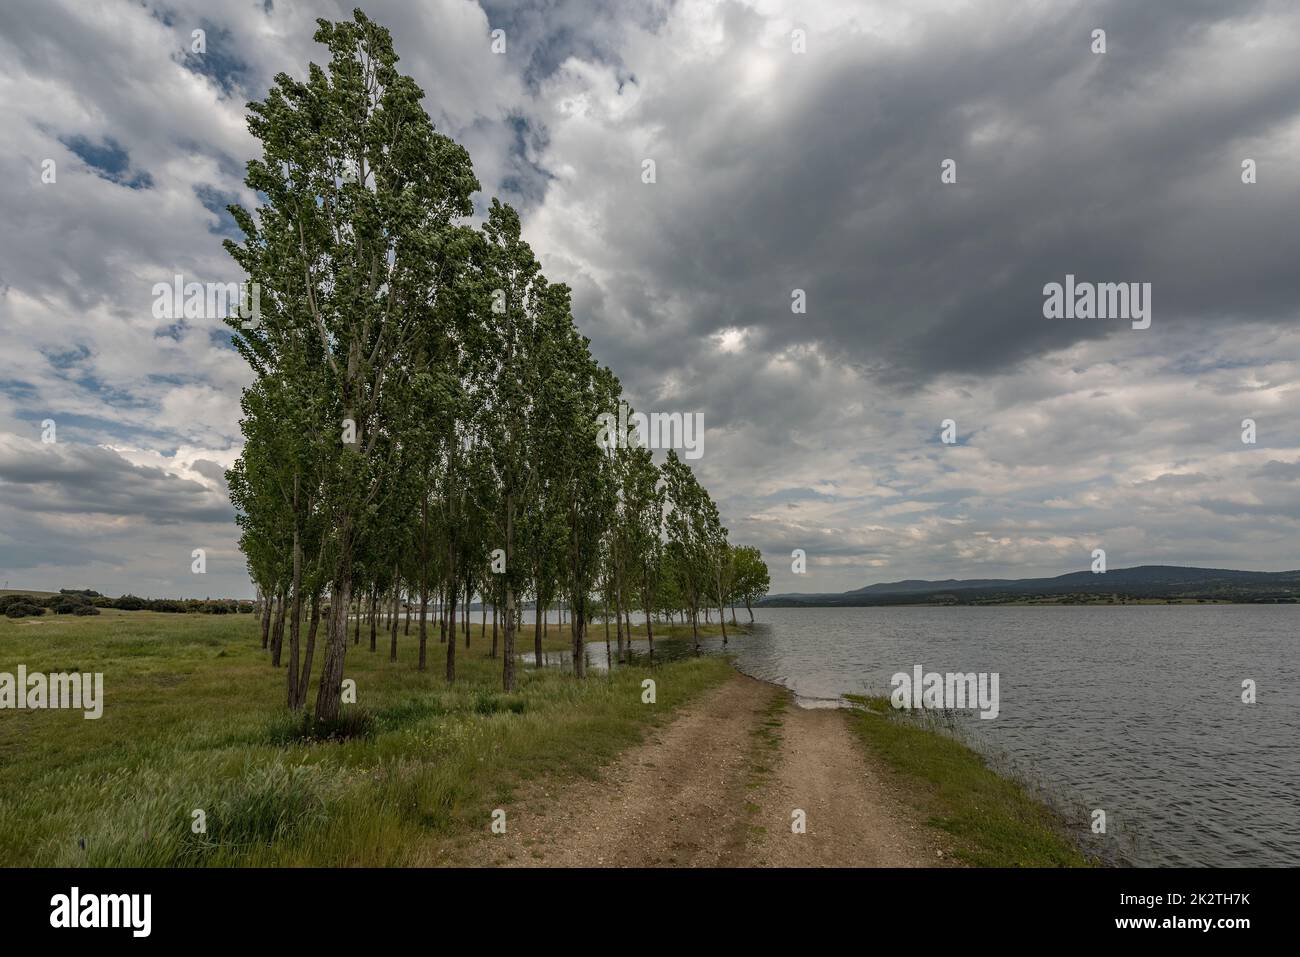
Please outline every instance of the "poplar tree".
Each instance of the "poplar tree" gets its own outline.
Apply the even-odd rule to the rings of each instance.
[[[389,424],[408,397],[403,393],[419,357],[416,345],[423,321],[465,247],[457,220],[472,213],[470,194],[478,188],[466,151],[435,130],[421,104],[422,90],[397,70],[390,34],[358,10],[350,22],[317,21],[316,41],[329,48],[328,66],[310,65],[305,81],[278,73],[265,100],[249,103],[249,129],[262,145],[262,156],[249,162],[245,184],[265,199],[253,212],[230,207],[245,239],[225,246],[260,289],[260,328],[240,328],[237,343],[260,379],[277,373],[285,355],[296,350],[311,360],[300,389],[311,390],[317,428],[310,436],[322,454],[321,498],[329,526],[325,557],[331,601],[325,652],[314,715],[328,721],[338,714],[346,648],[346,630],[356,549],[393,465],[389,457],[399,449]]]
[[[640,601],[653,654],[655,614],[687,609],[697,638],[701,601],[756,594],[768,579],[738,560],[711,497],[672,451],[661,471],[644,448],[601,448],[599,416],[618,408],[622,389],[614,373],[598,364],[574,322],[568,286],[548,282],[523,236],[517,211],[493,199],[481,229],[466,225],[476,184],[466,151],[435,130],[421,104],[422,90],[399,71],[388,32],[357,10],[349,22],[320,21],[314,37],[330,51],[327,66],[310,65],[303,81],[279,73],[265,100],[249,104],[249,126],[263,150],[248,166],[246,182],[262,202],[253,211],[229,207],[244,237],[225,246],[260,290],[257,321],[227,320],[255,379],[242,395],[244,451],[228,477],[249,570],[262,596],[262,642],[278,665],[288,627],[287,704],[305,710],[321,611],[329,608],[314,720],[328,723],[338,716],[351,612],[355,644],[366,618],[373,652],[381,625],[389,631],[389,658],[397,659],[399,632],[418,606],[419,670],[427,668],[428,611],[434,601],[446,647],[445,680],[457,680],[457,609],[468,631],[473,593],[493,603],[504,629],[502,686],[515,690],[518,602],[530,589],[537,602],[535,654],[541,665],[545,609],[556,600],[569,611],[575,675],[585,675],[585,640],[595,592],[605,589],[604,613],[618,615],[619,635],[630,634],[630,609]],[[495,550],[505,553],[504,571],[491,568]]]

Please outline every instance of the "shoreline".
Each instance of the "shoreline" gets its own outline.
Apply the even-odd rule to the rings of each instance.
[[[781,682],[742,671],[733,653],[716,648],[710,652],[726,658],[738,675],[760,682],[786,695],[792,708],[805,711],[839,713],[848,718],[862,747],[888,765],[889,774],[908,785],[900,790],[913,812],[938,820],[935,831],[965,839],[966,848],[956,850],[958,860],[976,866],[1011,867],[1021,866],[1114,867],[1124,862],[1103,857],[1076,839],[1070,814],[1049,789],[1025,780],[1012,771],[996,767],[995,759],[972,746],[951,728],[943,728],[932,711],[895,711],[888,697],[843,694],[836,698],[802,696]],[[749,632],[751,622],[736,623],[734,634],[742,640]],[[903,753],[894,751],[900,741],[908,745]],[[631,637],[645,637],[641,627]],[[881,719],[880,727],[870,720],[874,717]],[[717,624],[709,626],[713,638]]]
[[[976,867],[1103,867],[1106,863],[1090,852],[1073,836],[1067,815],[1053,804],[1040,799],[1016,776],[997,770],[988,757],[939,725],[933,714],[893,710],[888,697],[847,695],[854,728],[864,747],[872,749],[894,772],[909,783],[908,792],[916,809],[927,815],[931,824],[961,842],[960,859]]]
[[[895,713],[887,696],[843,695],[833,698],[804,697],[780,682],[742,671],[733,653],[715,646],[703,656],[724,657],[738,676],[761,683],[787,698],[792,710],[841,714],[854,726],[854,735],[868,755],[888,764],[888,773],[901,786],[897,789],[913,813],[938,820],[931,828],[938,834],[957,839],[959,846],[952,848],[958,863],[989,867],[1075,867],[1124,866],[1122,862],[1101,857],[1074,837],[1064,802],[1050,799],[1053,792],[996,766],[993,759],[938,723],[932,711]],[[883,734],[864,715],[863,704],[884,710],[877,715],[893,725],[891,734]],[[684,636],[674,627],[671,634],[666,626],[658,636],[671,641],[690,641],[689,628]],[[749,622],[727,626],[740,641],[749,633]],[[891,750],[898,740],[905,740],[911,761]],[[718,625],[701,626],[701,636],[716,640]],[[644,625],[640,625],[627,637],[644,642]]]

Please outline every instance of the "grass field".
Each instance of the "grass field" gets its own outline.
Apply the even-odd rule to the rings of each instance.
[[[560,777],[591,774],[679,704],[731,675],[730,662],[714,657],[627,668],[578,681],[556,669],[519,669],[519,690],[509,697],[500,693],[500,662],[487,659],[488,644],[473,626],[471,651],[458,647],[458,682],[449,688],[442,676],[444,648],[433,631],[428,672],[415,670],[416,636],[399,636],[399,662],[389,663],[386,635],[373,655],[363,629],[362,644],[349,646],[346,675],[357,680],[358,707],[374,718],[372,734],[340,742],[303,742],[284,708],[285,670],[271,668],[252,615],[185,615],[107,610],[99,617],[46,616],[14,621],[0,618],[0,672],[104,672],[103,717],[87,721],[80,711],[0,710],[0,866],[417,865],[441,863],[472,832],[486,828],[515,785],[544,772]],[[641,681],[652,675],[657,683],[657,705],[641,704]],[[551,627],[547,648],[568,648],[567,632]],[[206,833],[192,833],[195,810],[206,815]],[[519,650],[532,648],[531,626],[523,628]]]
[[[928,718],[894,712],[888,697],[847,696],[863,709],[854,716],[855,729],[866,747],[900,776],[909,799],[931,825],[949,834],[958,843],[957,859],[966,864],[984,867],[1080,867],[1094,864],[1064,833],[1062,821],[1049,809],[1029,795],[1019,783],[994,773],[979,754],[937,728]]]

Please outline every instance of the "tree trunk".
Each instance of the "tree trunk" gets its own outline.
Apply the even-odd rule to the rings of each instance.
[[[293,706],[295,710],[301,710],[305,708],[309,683],[320,616],[320,594],[314,594],[311,600],[311,616],[305,650],[303,666],[300,674],[295,702]]]
[[[538,668],[543,667],[543,641],[545,634],[545,616],[543,604],[540,600],[536,603],[535,612],[535,634],[534,638],[535,654],[535,663]]]
[[[346,650],[346,610],[350,597],[352,531],[351,516],[345,514],[340,523],[338,540],[341,544],[340,555],[331,586],[331,601],[327,635],[326,651],[316,703],[315,716],[318,721],[334,721],[337,717],[341,706],[340,696]]]
[[[503,660],[503,690],[508,693],[514,692],[516,683],[515,672],[515,636],[516,628],[515,597],[512,589],[508,583],[504,587],[505,597],[505,617],[502,656]]]
[[[616,604],[612,610],[617,620],[617,627],[616,631],[618,651],[618,660],[623,663],[630,658],[630,654],[625,657],[625,651],[623,621],[621,613]],[[606,628],[607,642],[608,640],[608,617],[607,615]]]
[[[262,650],[268,650],[269,644],[273,601],[268,595],[264,594],[262,604],[261,634],[262,636]]]
[[[492,634],[491,659],[496,660],[498,653],[498,602],[497,593],[494,589],[492,609]]]
[[[455,554],[454,543],[449,543],[448,550],[448,578],[447,593],[448,607],[447,611],[448,633],[445,676],[448,683],[454,683],[456,675],[456,647],[457,643],[456,618],[457,590],[455,576]]]
[[[280,667],[285,623],[288,607],[287,594],[282,590],[278,600],[278,610],[271,647],[272,661],[273,667]]]
[[[370,640],[370,647],[369,649],[372,653],[377,651],[377,631],[380,615],[378,586],[371,593]]]
[[[573,639],[573,651],[574,673],[576,678],[585,678],[586,674],[585,647],[585,618],[584,609],[577,607],[577,602],[570,615],[571,627]]]
[[[422,671],[426,670],[426,652],[428,632],[426,616],[428,605],[428,596],[427,585],[422,583],[421,590],[419,612],[419,624],[418,628],[419,642],[418,670]]]
[[[728,644],[728,638],[727,629],[722,602],[720,597],[718,606],[719,614],[719,621],[721,629],[724,648]],[[719,582],[719,595],[722,590]]]
[[[302,549],[297,517],[300,479],[296,472],[294,478],[294,502],[295,516],[292,551],[293,574],[292,587],[293,595],[290,628],[289,666],[287,670],[287,705],[291,710],[295,709],[298,696],[302,600],[301,590],[302,582]]]
[[[466,600],[463,607],[463,611],[462,616],[466,650],[470,647],[471,610],[472,600],[472,581],[467,577],[465,594]]]
[[[398,570],[395,565],[394,574],[395,580],[390,631],[390,662],[397,662],[397,645],[399,625],[399,614],[401,598],[401,583],[397,576]]]
[[[646,613],[646,626],[649,649],[650,660],[653,661],[654,645],[654,641],[652,619],[650,610],[653,600],[648,597],[650,594],[648,580],[648,575],[645,580],[645,590],[643,593],[643,601],[645,605]]]
[[[516,687],[515,638],[516,617],[514,592],[509,579],[504,583],[505,601],[505,631],[503,643],[503,690],[508,693],[514,692]],[[505,494],[505,549],[507,570],[514,569],[513,534],[514,499],[512,490]]]
[[[421,496],[421,549],[419,629],[418,671],[426,671],[427,637],[428,631],[426,618],[428,607],[429,592],[428,573],[428,537],[427,496]]]

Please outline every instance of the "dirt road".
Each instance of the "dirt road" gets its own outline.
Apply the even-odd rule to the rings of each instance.
[[[836,710],[799,708],[784,690],[739,674],[694,702],[609,767],[598,781],[583,781],[555,790],[540,784],[524,788],[507,811],[507,834],[485,836],[473,855],[477,863],[504,866],[932,866],[947,863],[934,836],[907,809],[884,772],[867,759],[844,714]]]

